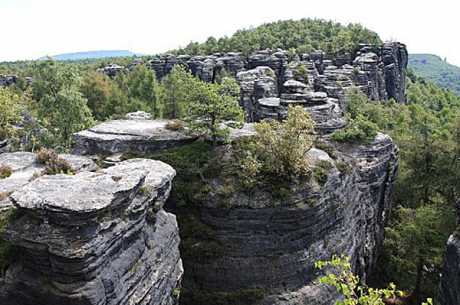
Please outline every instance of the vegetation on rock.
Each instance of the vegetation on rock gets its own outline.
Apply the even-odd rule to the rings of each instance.
[[[224,78],[221,84],[215,83],[215,84],[198,81],[192,90],[185,119],[192,132],[193,132],[211,137],[214,146],[219,138],[226,140],[228,139],[229,129],[224,123],[231,121],[235,124],[241,127],[244,117],[243,109],[239,105],[239,87],[234,79]]]
[[[12,168],[10,166],[6,165],[0,164],[0,179],[8,178],[12,173]]]
[[[375,122],[373,122],[369,116],[371,115],[370,110],[369,110],[372,106],[366,95],[365,95],[357,89],[354,89],[347,93],[347,107],[346,116],[348,123],[345,129],[337,131],[332,135],[332,139],[341,142],[369,142],[373,140],[377,134],[378,126]]]
[[[239,151],[240,156],[241,178],[247,185],[252,185],[257,181],[259,176],[272,176],[279,180],[293,177],[308,176],[311,168],[306,153],[312,148],[313,144],[314,123],[307,112],[301,106],[289,107],[287,119],[283,122],[271,120],[266,120],[256,124],[256,136]]]
[[[73,174],[74,171],[69,163],[64,159],[59,157],[55,151],[51,149],[41,148],[37,153],[37,162],[45,165],[44,173],[48,175],[63,174]]]
[[[8,139],[16,135],[16,131],[14,127],[20,120],[21,104],[21,100],[19,95],[15,93],[11,90],[7,88],[0,88],[0,140]]]
[[[333,256],[330,261],[319,261],[314,265],[319,269],[326,270],[326,275],[320,278],[319,282],[336,288],[339,293],[343,296],[343,299],[335,302],[335,305],[377,305],[400,304],[404,304],[403,301],[407,301],[407,296],[401,291],[397,290],[395,285],[390,283],[388,287],[382,289],[369,287],[360,283],[359,277],[353,274],[350,259],[346,257]],[[422,303],[422,305],[432,305],[433,303],[432,299],[428,299],[427,301]]]

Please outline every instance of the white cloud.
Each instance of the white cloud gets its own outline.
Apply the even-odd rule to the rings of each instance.
[[[202,41],[211,35],[215,36],[230,35],[237,29],[280,19],[310,17],[325,18],[345,23],[350,22],[359,22],[379,33],[383,39],[392,39],[407,43],[410,52],[415,53],[424,52],[437,54],[460,66],[460,43],[457,38],[459,2],[449,0],[424,0],[414,1],[392,0],[321,0],[278,1],[266,0],[234,0],[230,1],[190,0],[171,0],[165,1],[149,0],[59,0],[0,0],[0,19],[2,23],[2,29],[0,41],[0,60],[33,59],[41,56],[67,52],[106,49],[127,49],[143,53],[152,54],[187,44],[191,40]]]

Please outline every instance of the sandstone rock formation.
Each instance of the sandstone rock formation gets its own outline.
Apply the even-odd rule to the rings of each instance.
[[[364,280],[375,266],[378,251],[383,240],[383,228],[390,209],[392,188],[397,168],[397,148],[388,136],[379,134],[373,143],[366,145],[339,145],[334,148],[329,142],[329,154],[319,149],[312,149],[309,154],[312,161],[320,170],[311,180],[293,182],[279,181],[272,187],[253,189],[249,192],[235,188],[219,167],[212,171],[216,173],[204,187],[202,182],[189,187],[195,191],[190,196],[194,201],[184,203],[174,201],[177,196],[173,195],[168,205],[169,209],[178,215],[182,240],[182,256],[185,270],[181,305],[214,304],[215,300],[223,298],[234,304],[311,304],[332,305],[337,296],[329,289],[316,283],[319,273],[314,267],[316,260],[329,259],[332,254],[346,254],[351,256],[354,269]],[[223,161],[229,153],[225,152],[215,158]]]
[[[17,83],[18,77],[15,75],[0,75],[0,87],[4,87],[9,86]]]
[[[114,77],[121,72],[125,71],[126,70],[125,67],[115,64],[111,64],[109,65],[98,69],[97,71],[106,75],[113,78]]]
[[[452,234],[448,239],[446,253],[444,259],[444,263],[443,270],[441,278],[439,294],[440,300],[441,305],[460,304],[460,236],[458,231]],[[459,200],[456,207],[457,209],[457,225],[460,226],[460,200]]]
[[[14,153],[6,153],[0,154],[0,165],[9,166],[12,170],[11,176],[0,180],[0,193],[5,194],[9,194],[20,189],[38,176],[41,175],[45,167],[43,164],[39,164],[36,159],[36,155],[34,153],[26,152],[16,152]],[[58,155],[59,157],[67,161],[75,172],[88,171],[92,171],[97,169],[96,164],[91,160],[85,157],[65,154]],[[0,212],[11,207],[12,204],[8,197],[1,200],[0,198]]]
[[[75,134],[74,138],[76,143],[74,152],[78,154],[88,154],[93,155],[97,154],[104,155],[109,155],[122,152],[142,153],[151,152],[158,150],[183,145],[192,141],[196,138],[191,136],[180,130],[171,130],[167,128],[168,120],[150,120],[147,114],[137,113],[128,114],[126,120],[115,120],[102,123],[87,130]]]
[[[405,79],[408,57],[405,45],[394,42],[379,46],[369,45],[363,45],[353,54],[345,54],[335,57],[328,57],[322,52],[315,52],[293,56],[289,56],[288,52],[281,50],[261,50],[245,56],[240,53],[215,54],[209,56],[163,55],[153,59],[148,64],[155,72],[159,80],[170,72],[175,65],[180,64],[188,67],[193,74],[205,81],[216,81],[224,71],[236,77],[241,87],[241,105],[246,109],[248,121],[252,122],[265,118],[271,118],[282,117],[285,110],[283,106],[294,103],[304,105],[307,110],[312,112],[320,131],[329,132],[342,127],[344,123],[339,117],[339,112],[344,110],[345,102],[345,90],[353,86],[358,87],[373,100],[387,100],[391,98],[400,103],[405,103]],[[291,85],[296,81],[296,89]],[[316,98],[310,98],[316,94]],[[275,98],[279,98],[279,104]]]
[[[116,305],[126,304],[137,305],[175,305],[183,269],[178,249],[179,241],[178,230],[175,216],[167,213],[162,208],[171,188],[171,182],[175,174],[175,170],[163,162],[141,159],[132,159],[107,169],[95,172],[84,171],[73,175],[41,176],[10,195],[16,209],[4,233],[4,237],[13,247],[16,254],[4,276],[0,278],[0,304],[9,305]]]
[[[460,304],[460,239],[457,232],[449,237],[447,244],[447,248],[444,260],[444,265],[441,279],[440,288],[440,301],[441,305],[445,305]]]

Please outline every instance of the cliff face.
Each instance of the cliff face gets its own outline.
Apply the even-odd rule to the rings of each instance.
[[[354,270],[365,279],[375,265],[378,251],[383,239],[383,227],[391,206],[391,193],[397,167],[397,149],[389,137],[380,134],[372,144],[360,146],[355,145],[339,146],[329,150],[334,159],[322,150],[312,149],[309,154],[315,165],[327,162],[332,166],[326,168],[318,181],[312,180],[280,184],[272,188],[257,188],[249,192],[232,190],[226,177],[218,175],[211,179],[200,196],[192,202],[186,202],[185,207],[178,203],[174,194],[169,204],[170,210],[178,215],[182,240],[182,255],[185,271],[181,304],[262,304],[333,304],[337,297],[329,289],[316,283],[320,275],[314,267],[316,261],[330,258],[332,254],[346,254],[351,256]],[[193,186],[196,194],[201,191]]]
[[[94,305],[130,304],[134,305],[175,304],[183,270],[178,248],[179,238],[175,216],[164,211],[162,207],[169,194],[175,170],[162,162],[139,159],[133,159],[96,172],[83,171],[74,175],[42,176],[19,188],[9,198],[16,208],[10,217],[3,236],[12,246],[15,254],[5,274],[0,280],[0,303],[7,305],[59,305],[63,304]]]
[[[256,52],[248,56],[244,56],[240,53],[217,54],[209,56],[196,56],[192,57],[185,55],[178,56],[170,55],[161,56],[150,61],[149,65],[155,72],[159,80],[169,73],[176,64],[186,65],[193,74],[205,81],[214,81],[226,73],[230,73],[239,80],[242,90],[241,105],[246,109],[249,121],[256,121],[266,117],[283,116],[287,105],[292,104],[303,104],[307,110],[322,117],[325,130],[343,128],[343,122],[336,122],[338,118],[337,112],[342,111],[336,105],[344,106],[345,89],[356,85],[373,100],[387,100],[392,98],[401,103],[405,103],[405,79],[408,56],[405,45],[398,43],[387,43],[380,46],[363,45],[352,55],[328,57],[323,52],[316,52],[309,54],[293,55],[281,50],[275,51],[266,50]],[[293,86],[292,81],[301,82],[300,88],[298,83]]]
[[[447,243],[447,248],[444,260],[444,265],[441,279],[440,288],[440,301],[442,305],[460,304],[460,240],[458,234],[452,234]]]

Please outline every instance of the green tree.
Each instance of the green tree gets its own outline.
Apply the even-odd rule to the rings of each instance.
[[[162,80],[163,91],[164,117],[172,119],[181,118],[185,117],[186,109],[190,101],[190,95],[195,91],[195,87],[199,87],[200,83],[186,68],[181,65],[175,65],[170,73]]]
[[[161,117],[163,113],[163,106],[160,97],[160,88],[155,75],[151,69],[149,69],[144,65],[137,65],[126,77],[126,86],[128,94],[128,97],[132,103],[141,105],[140,107],[144,108],[155,117]],[[133,102],[137,100],[137,103]]]
[[[423,205],[415,209],[399,207],[392,219],[392,225],[387,227],[385,231],[385,242],[384,246],[386,259],[385,269],[387,274],[392,274],[391,280],[396,280],[400,287],[407,289],[412,289],[412,293],[415,299],[421,299],[423,295],[427,295],[436,296],[438,284],[438,275],[441,271],[442,262],[444,254],[444,249],[447,238],[454,231],[456,223],[454,210],[451,207],[441,204],[435,205]]]
[[[213,37],[208,38],[205,43],[201,43],[192,42],[183,49],[177,50],[176,53],[181,54],[200,55],[221,52],[239,51],[247,54],[259,49],[274,49],[281,48],[285,50],[295,50],[299,53],[306,52],[308,53],[314,50],[322,50],[332,55],[345,52],[354,52],[360,43],[368,43],[372,44],[381,43],[379,36],[375,33],[358,24],[341,25],[342,24],[320,19],[302,19],[298,20],[286,20],[268,23],[262,25],[254,28],[244,29],[238,31],[230,37],[222,37],[217,40]]]
[[[108,104],[109,104],[109,100],[113,93],[112,93],[114,84],[112,80],[103,74],[95,71],[91,71],[85,75],[82,81],[81,90],[82,94],[87,100],[88,107],[90,108],[94,117],[98,120],[104,120],[108,118],[113,113],[109,113]]]
[[[226,139],[229,133],[229,129],[222,124],[227,121],[233,121],[240,125],[243,121],[244,117],[244,113],[242,109],[239,105],[239,90],[236,89],[238,85],[234,79],[223,79],[222,84],[197,81],[194,87],[191,91],[187,112],[186,120],[192,131],[207,135],[211,137],[214,145],[216,144],[219,137]]]
[[[37,102],[36,107],[38,117],[44,127],[47,129],[49,137],[45,140],[48,145],[65,149],[70,148],[73,134],[74,133],[88,127],[93,123],[91,112],[87,105],[87,101],[79,91],[80,87],[80,77],[75,67],[69,65],[65,65],[52,61],[44,61],[36,64],[35,71],[34,81],[32,89],[33,97]]]
[[[401,304],[395,302],[399,299],[404,299],[404,293],[397,290],[395,285],[391,284],[386,288],[382,289],[369,287],[361,283],[359,277],[353,274],[350,259],[344,256],[333,256],[330,261],[319,261],[315,263],[315,267],[322,270],[326,270],[326,275],[320,278],[319,282],[336,288],[337,292],[344,298],[335,302],[335,305],[382,305],[389,304],[390,300],[394,302],[390,304]],[[426,302],[422,303],[422,305],[433,305],[432,299],[429,298]]]
[[[353,89],[347,92],[346,98],[347,103],[346,113],[347,125],[344,129],[337,131],[332,135],[332,139],[337,141],[356,142],[369,142],[373,140],[377,134],[379,127],[376,123],[372,121],[367,112],[368,106],[371,102],[369,101],[367,96],[357,89]]]
[[[21,100],[20,96],[14,93],[7,88],[0,88],[0,141],[6,139],[10,138],[16,135],[16,132],[14,126],[16,124],[20,121],[21,104]]]

